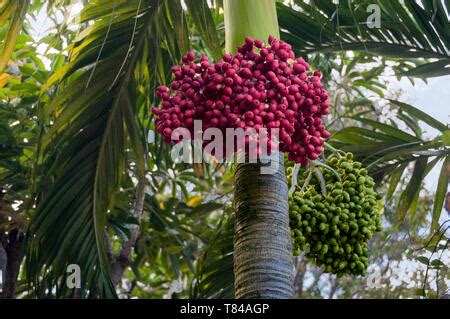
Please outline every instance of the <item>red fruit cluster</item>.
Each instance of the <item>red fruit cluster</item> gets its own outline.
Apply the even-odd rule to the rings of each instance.
[[[190,52],[182,58],[182,66],[173,66],[172,71],[175,78],[170,87],[160,86],[157,90],[157,97],[162,100],[162,109],[154,107],[152,111],[156,115],[155,125],[168,144],[173,130],[183,126],[192,132],[194,119],[202,120],[204,130],[211,127],[219,128],[225,132],[225,128],[252,128],[258,131],[264,128],[268,128],[269,138],[268,144],[272,146],[270,128],[279,128],[279,151],[288,152],[290,160],[305,165],[311,160],[315,160],[323,151],[323,139],[328,138],[331,134],[323,128],[322,116],[329,113],[328,93],[324,89],[320,80],[321,76],[320,71],[311,72],[307,62],[302,58],[296,58],[291,46],[286,42],[269,37],[267,46],[261,41],[246,37],[244,45],[238,48],[238,53],[234,55],[224,54],[222,60],[213,64],[204,55],[196,62],[194,53]]]

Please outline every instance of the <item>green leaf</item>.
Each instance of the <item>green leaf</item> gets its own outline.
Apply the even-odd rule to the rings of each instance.
[[[188,26],[186,22],[187,17],[185,15],[183,9],[181,5],[178,1],[171,1],[166,3],[166,12],[168,20],[171,24],[172,28],[175,32],[175,37],[176,41],[175,42],[179,48],[181,54],[186,54],[190,47]]]
[[[423,78],[427,78],[443,76],[450,74],[450,60],[444,60],[439,61],[427,63],[401,73],[401,75],[406,76]]]
[[[446,266],[442,261],[438,259],[435,259],[431,261],[431,266],[436,269],[440,269],[444,267],[446,267]]]
[[[283,38],[293,45],[294,49],[304,54],[330,53],[342,51],[356,51],[365,56],[378,56],[398,62],[400,58],[403,63],[399,66],[393,66],[396,73],[412,77],[416,76],[424,78],[448,74],[450,69],[445,68],[449,60],[449,36],[447,12],[439,5],[435,7],[436,18],[432,18],[431,10],[422,9],[421,5],[413,1],[402,2],[377,0],[372,2],[381,8],[382,28],[360,27],[366,22],[369,15],[366,11],[367,5],[359,1],[342,1],[322,0],[307,3],[299,1],[289,5],[277,2],[278,17]],[[438,60],[430,63],[422,59],[434,58]]]
[[[191,16],[193,20],[211,55],[215,60],[220,60],[222,53],[222,47],[217,33],[215,24],[212,16],[211,11],[206,0],[185,0],[186,5]]]
[[[408,165],[408,163],[407,163],[400,165],[391,175],[389,183],[389,186],[386,197],[387,197],[387,200],[390,200],[392,197],[403,174],[405,170]]]
[[[23,22],[25,18],[29,4],[30,0],[24,0],[20,1],[13,1],[9,3],[7,8],[0,16],[0,26],[2,26],[5,19],[11,18],[11,20],[7,35],[3,44],[3,49],[0,55],[0,74],[3,72],[13,52],[22,27]]]
[[[166,253],[171,254],[176,254],[180,253],[183,249],[183,247],[181,246],[168,246],[170,247],[165,247],[164,249]]]
[[[354,119],[364,124],[369,125],[383,132],[400,140],[411,143],[411,142],[415,142],[420,141],[420,139],[403,131],[386,124],[384,124],[374,120],[362,118],[360,117],[351,117]]]
[[[444,144],[445,146],[449,147],[450,145],[450,130],[445,130],[447,131],[444,131],[440,138],[440,139]]]
[[[433,207],[432,220],[430,232],[433,233],[437,228],[439,224],[439,220],[442,210],[444,201],[447,194],[448,185],[449,183],[449,179],[447,175],[447,172],[450,166],[450,156],[447,156],[445,159],[441,169],[435,194],[434,203]]]
[[[197,270],[193,282],[193,288],[190,295],[191,298],[234,298],[234,269],[233,250],[234,219],[230,218],[220,227],[202,252],[197,264]]]
[[[346,142],[354,143],[356,142],[361,143],[365,143],[369,144],[374,143],[377,139],[378,141],[391,142],[393,145],[403,141],[387,134],[376,132],[372,130],[366,128],[354,127],[346,127],[334,134],[333,138]]]
[[[421,158],[416,161],[413,171],[411,179],[409,181],[405,191],[401,194],[398,207],[399,216],[398,220],[402,220],[411,206],[414,198],[419,191],[422,185],[423,178],[425,177],[425,173],[427,164],[427,158]]]
[[[105,238],[110,212],[114,207],[115,199],[127,168],[125,164],[125,155],[128,148],[134,151],[135,174],[143,176],[145,172],[144,149],[145,141],[137,120],[136,86],[135,77],[139,61],[155,60],[145,49],[146,40],[152,35],[150,25],[157,23],[160,1],[149,0],[145,2],[132,0],[121,2],[117,12],[122,13],[110,20],[111,8],[98,11],[95,19],[76,43],[68,64],[70,68],[66,69],[48,84],[59,82],[59,87],[53,99],[45,106],[47,113],[54,115],[54,123],[43,140],[41,160],[51,181],[41,197],[37,212],[33,217],[29,231],[30,235],[28,249],[31,257],[27,262],[27,277],[34,282],[37,290],[44,285],[61,297],[71,296],[72,292],[65,286],[58,283],[68,264],[77,263],[81,268],[83,281],[82,298],[88,294],[105,298],[115,298],[116,293],[110,277],[110,266],[106,253]],[[92,8],[112,3],[107,0],[99,0],[82,10],[92,13]],[[123,235],[128,232],[113,222],[110,226]],[[103,41],[107,43],[103,52]]]
[[[421,288],[419,288],[415,290],[415,295],[418,296],[424,297],[426,296],[425,289]]]
[[[223,208],[223,204],[220,203],[210,202],[209,203],[201,204],[193,208],[190,214],[188,215],[192,217],[196,216],[200,216],[208,214],[216,210]]]
[[[428,258],[424,256],[419,256],[415,258],[417,259],[416,260],[425,265],[428,265],[429,263],[429,258]]]
[[[409,114],[414,117],[424,122],[430,126],[442,132],[446,131],[447,130],[447,126],[432,117],[424,112],[408,104],[398,101],[390,99],[389,100],[390,102]]]

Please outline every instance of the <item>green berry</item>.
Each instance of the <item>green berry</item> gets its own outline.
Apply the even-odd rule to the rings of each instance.
[[[381,214],[378,202],[382,197],[373,190],[374,182],[360,162],[353,161],[353,156],[350,152],[343,157],[333,156],[324,163],[339,173],[342,183],[328,168],[319,167],[325,179],[327,194],[323,196],[321,185],[316,179],[312,179],[304,191],[298,190],[293,194],[288,196],[290,211],[289,217],[294,250],[294,254],[298,255],[303,251],[310,251],[305,256],[319,266],[323,266],[325,271],[340,276],[345,274],[364,275],[368,265],[368,258],[367,242],[376,232],[381,230]],[[305,168],[299,174],[298,185],[303,185],[309,173]]]

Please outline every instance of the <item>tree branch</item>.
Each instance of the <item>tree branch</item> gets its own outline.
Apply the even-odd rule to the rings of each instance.
[[[16,295],[16,288],[17,280],[20,269],[21,262],[23,257],[21,251],[23,240],[23,236],[20,235],[18,230],[12,230],[9,235],[9,240],[5,248],[7,259],[6,267],[4,277],[2,296],[3,299],[14,299]]]
[[[127,267],[131,264],[132,258],[131,259],[132,250],[138,239],[140,232],[140,226],[135,224],[131,231],[130,238],[123,243],[122,249],[118,256],[113,257],[111,268],[112,272],[112,281],[114,286],[117,286],[123,275]],[[144,211],[145,193],[145,187],[146,181],[145,177],[141,177],[138,182],[136,192],[136,196],[133,211],[133,215],[140,221],[142,217]]]

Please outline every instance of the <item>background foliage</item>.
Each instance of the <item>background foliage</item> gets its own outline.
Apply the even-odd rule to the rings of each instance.
[[[150,131],[153,127],[150,108],[154,102],[155,86],[169,81],[170,67],[190,48],[218,60],[224,46],[223,1],[131,0],[98,0],[73,3],[69,0],[21,1],[6,0],[0,3],[0,237],[11,262],[15,250],[17,285],[6,297],[41,298],[67,297],[188,298],[233,297],[232,194],[233,165],[208,164],[192,165],[172,161],[169,148],[157,137],[153,143],[148,143]],[[425,297],[448,297],[448,219],[442,222],[450,168],[450,133],[447,124],[400,100],[401,93],[387,90],[386,73],[416,81],[449,74],[449,19],[450,5],[448,1],[347,1],[315,0],[311,1],[277,1],[277,10],[282,36],[316,68],[323,71],[333,107],[327,126],[333,133],[329,147],[353,152],[368,168],[384,195],[384,230],[371,241],[371,268],[380,276],[364,278],[337,278],[307,264],[301,255],[297,260],[296,291],[300,298]],[[71,290],[65,284],[68,264],[81,265],[83,289]],[[367,5],[378,4],[381,10],[381,28],[367,28]],[[424,188],[424,179],[434,169],[440,172],[437,188],[431,193]],[[35,21],[46,14],[51,28],[38,38],[35,31],[42,27]],[[438,132],[433,140],[423,136],[425,126]]]

